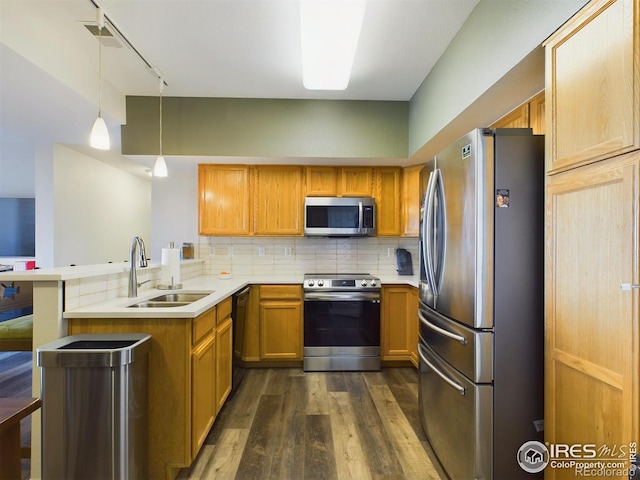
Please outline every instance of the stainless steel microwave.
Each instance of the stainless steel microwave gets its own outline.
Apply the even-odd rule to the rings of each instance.
[[[375,200],[370,197],[306,197],[304,212],[304,232],[306,236],[350,237],[355,236],[376,236],[375,213]]]

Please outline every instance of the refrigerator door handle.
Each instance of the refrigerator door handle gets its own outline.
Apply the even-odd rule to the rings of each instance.
[[[433,248],[432,245],[434,205],[435,201],[435,190],[438,170],[434,170],[430,174],[425,198],[426,204],[423,222],[423,256],[425,263],[425,270],[427,283],[433,295],[438,294],[433,263],[432,252]]]
[[[446,207],[442,170],[436,170],[437,175],[434,188],[434,199],[437,193],[438,198],[438,202],[436,214],[436,219],[438,227],[437,246],[437,263],[434,268],[434,281],[438,280],[436,285],[438,294],[442,287],[444,272],[444,264],[446,256],[446,232],[447,228]]]
[[[439,370],[430,362],[427,360],[422,352],[422,346],[418,343],[418,351],[420,359],[435,373],[444,381],[453,388],[457,390],[461,395],[465,395],[465,387],[452,380]]]
[[[463,336],[452,333],[433,324],[427,320],[419,309],[418,312],[418,316],[420,321],[426,326],[437,333],[459,342],[463,345],[466,345],[467,341],[465,337]]]

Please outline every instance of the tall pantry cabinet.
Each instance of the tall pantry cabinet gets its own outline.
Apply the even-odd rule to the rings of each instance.
[[[639,114],[640,0],[592,0],[545,42],[546,68],[546,148],[547,174],[546,213],[545,440],[552,444],[593,444],[612,448],[640,441],[640,414],[639,391],[640,380],[639,323],[639,194],[640,155]],[[545,478],[576,478],[573,470],[546,467]]]

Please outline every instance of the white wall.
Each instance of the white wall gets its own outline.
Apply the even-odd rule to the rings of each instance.
[[[169,242],[174,242],[177,247],[182,243],[189,242],[198,245],[198,173],[197,164],[174,167],[173,165],[169,165],[169,176],[165,178],[153,178],[151,217],[151,240],[150,251],[147,252],[150,257],[159,261],[161,257],[161,249],[168,246]]]
[[[540,46],[544,40],[585,4],[588,0],[481,0],[411,100],[410,105],[409,136],[409,156],[414,154],[480,98],[486,92]],[[536,78],[518,79],[504,87],[504,91],[497,97],[491,106],[497,114],[505,114],[544,88],[544,67],[543,58],[541,56]],[[471,128],[485,126],[481,124],[466,126],[462,134]],[[498,120],[494,114],[490,119]]]
[[[35,176],[34,147],[32,142],[25,139],[16,138],[6,134],[0,141],[0,197],[10,197],[35,198]]]
[[[73,265],[128,261],[131,241],[137,234],[149,243],[151,236],[151,182],[61,145],[55,145],[53,159],[53,181],[54,203],[53,211],[54,267]]]

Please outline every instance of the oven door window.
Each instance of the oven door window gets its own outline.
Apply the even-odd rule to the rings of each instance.
[[[332,301],[305,301],[304,306],[304,347],[358,346],[380,346],[380,304],[370,300],[364,301]]]

